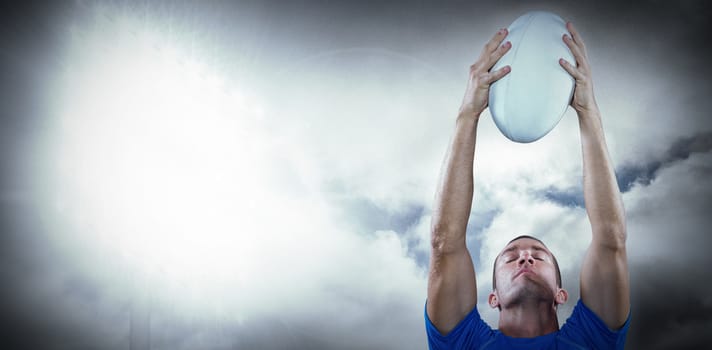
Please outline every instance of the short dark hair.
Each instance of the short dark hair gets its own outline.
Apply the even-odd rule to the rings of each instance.
[[[552,252],[551,254],[554,264],[556,270],[557,278],[557,285],[560,289],[562,286],[562,281],[560,269],[557,261]],[[527,235],[520,235],[508,242],[505,246],[515,241],[520,239],[527,238],[532,239],[537,241],[546,247],[546,245],[538,238]],[[500,256],[498,255],[495,259],[493,269],[493,281],[492,279],[493,286],[493,290],[496,289],[496,266],[497,260]]]

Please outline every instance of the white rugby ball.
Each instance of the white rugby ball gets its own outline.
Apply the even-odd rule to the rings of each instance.
[[[552,130],[562,118],[572,98],[575,81],[559,64],[560,57],[575,65],[574,57],[562,39],[562,35],[568,32],[564,20],[552,13],[543,11],[534,11],[525,14],[515,20],[508,28],[508,34],[504,42],[511,41],[513,47],[493,66],[492,71],[507,65],[511,67],[511,72],[490,86],[489,99],[490,112],[499,130],[512,141],[526,143],[536,141]]]

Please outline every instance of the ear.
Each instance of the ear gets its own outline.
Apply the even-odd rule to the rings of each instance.
[[[565,289],[559,288],[556,294],[555,301],[557,305],[565,304],[568,299],[568,293]]]
[[[499,306],[499,302],[496,294],[496,290],[495,290],[490,293],[488,298],[488,302],[491,307],[492,308],[496,308]]]

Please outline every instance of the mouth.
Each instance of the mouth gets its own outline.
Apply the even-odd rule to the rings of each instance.
[[[527,268],[522,268],[515,274],[514,278],[515,278],[521,275],[526,274],[532,274],[534,273],[531,269]]]

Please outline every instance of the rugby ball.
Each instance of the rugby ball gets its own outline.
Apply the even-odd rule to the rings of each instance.
[[[534,11],[525,14],[515,20],[508,28],[508,36],[503,40],[512,42],[512,48],[493,66],[492,71],[507,65],[511,67],[511,72],[490,86],[489,97],[489,108],[494,121],[500,131],[512,141],[524,143],[536,141],[551,131],[562,118],[572,98],[575,81],[559,64],[559,58],[564,58],[569,62],[575,64],[573,55],[562,39],[563,34],[568,33],[564,20],[555,14],[543,11]]]

